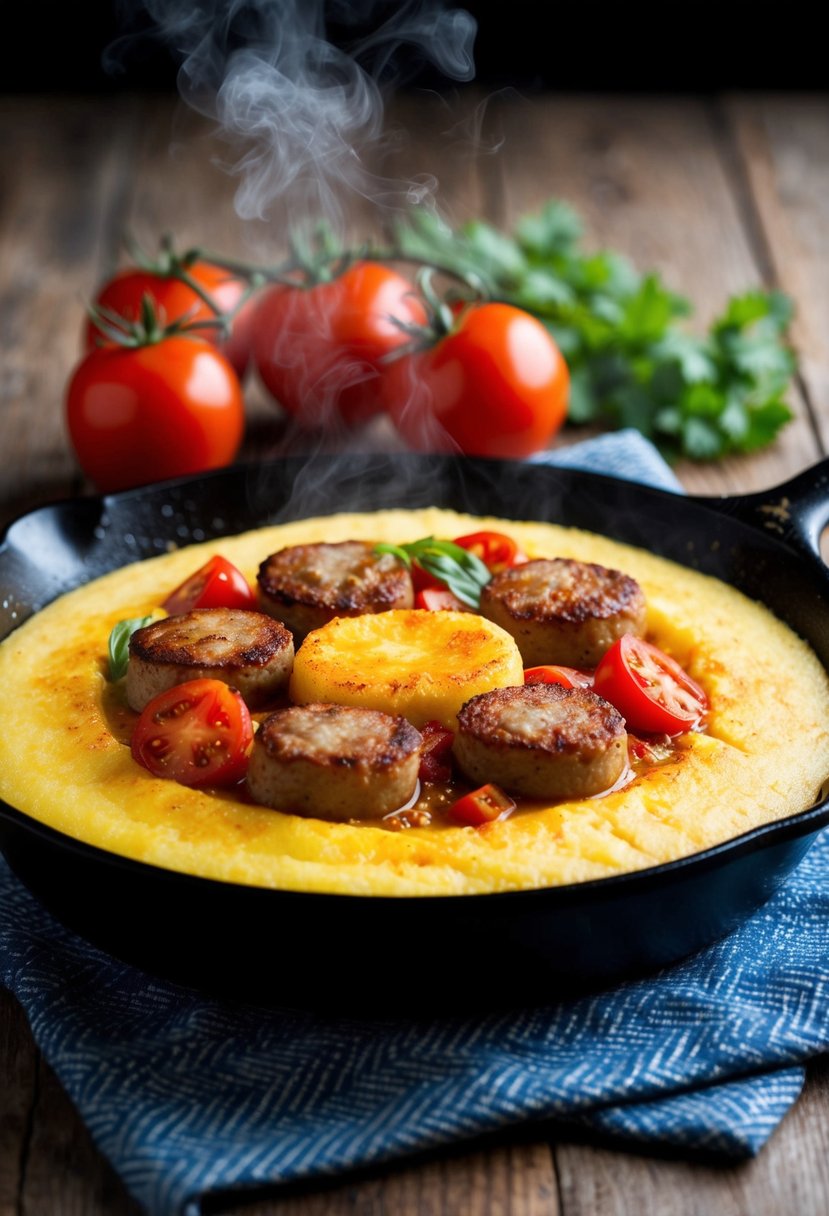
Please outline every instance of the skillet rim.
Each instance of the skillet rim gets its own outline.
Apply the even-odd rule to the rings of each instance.
[[[398,896],[306,891],[241,883],[172,869],[107,850],[55,829],[0,799],[0,818],[28,833],[43,837],[57,847],[82,853],[89,861],[132,870],[152,881],[181,882],[207,889],[238,891],[246,898],[290,897],[295,900],[332,901],[350,905],[366,901],[398,907],[406,903],[435,905],[473,900],[479,903],[559,900],[564,906],[585,897],[613,896],[619,888],[631,884],[643,890],[660,885],[669,875],[691,869],[713,869],[727,856],[742,857],[769,844],[815,835],[829,823],[829,775],[823,796],[811,806],[786,817],[763,824],[704,849],[667,862],[581,882],[494,892]],[[344,454],[281,457],[235,463],[217,470],[151,483],[112,494],[57,498],[15,516],[0,532],[0,578],[15,529],[40,517],[80,517],[82,512],[104,514],[109,506],[150,499],[194,486],[244,478],[244,485],[270,468],[281,469],[284,478],[286,465],[302,472],[316,459],[334,462],[387,461],[414,465],[436,460],[444,466],[496,471],[502,476],[512,468],[548,472],[599,486],[624,487],[624,492],[683,503],[693,509],[705,509],[760,534],[799,563],[816,554],[809,545],[804,552],[765,530],[758,521],[747,519],[749,503],[772,501],[795,483],[805,483],[807,491],[829,474],[829,460],[819,461],[791,479],[757,494],[711,496],[687,495],[648,484],[578,468],[517,461],[410,453],[349,452]],[[1,634],[1,643],[32,615],[68,591],[82,585],[83,579],[61,588]],[[135,554],[134,558],[108,566],[106,573],[158,553]],[[312,512],[320,516],[358,508],[346,506]],[[75,550],[75,574],[83,574],[83,555]],[[187,544],[221,539],[221,533],[198,540],[188,539]],[[527,519],[526,513],[515,517],[500,511],[500,519]],[[267,526],[262,520],[248,524],[243,530]],[[829,567],[823,566],[823,575],[829,595]],[[309,518],[310,512],[286,517],[290,519]],[[797,524],[798,502],[792,509]],[[390,507],[371,507],[364,510],[394,509]],[[453,508],[473,513],[473,508]]]

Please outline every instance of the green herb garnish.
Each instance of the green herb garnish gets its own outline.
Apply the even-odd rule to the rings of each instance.
[[[539,213],[522,217],[511,236],[477,220],[454,230],[432,211],[416,210],[396,230],[396,247],[402,255],[439,266],[467,278],[473,274],[488,296],[530,311],[546,325],[562,351],[572,375],[568,422],[637,429],[656,442],[666,456],[706,460],[753,451],[771,442],[793,414],[783,398],[796,367],[785,337],[792,317],[792,302],[779,291],[754,290],[733,298],[704,335],[691,334],[677,322],[692,312],[689,301],[669,290],[657,274],[642,275],[614,251],[586,252],[580,246],[582,228],[578,216],[566,205],[553,199]]]
[[[119,680],[126,674],[129,655],[129,642],[132,635],[135,631],[151,623],[154,616],[146,616],[141,618],[125,619],[118,622],[113,628],[109,636],[108,648],[109,664],[109,678],[113,681]]]
[[[493,577],[486,565],[473,553],[452,542],[428,537],[417,541],[400,545],[385,543],[377,544],[374,551],[378,554],[388,553],[396,556],[407,568],[411,568],[412,560],[416,560],[420,567],[443,584],[464,604],[476,609],[480,608],[480,591]]]

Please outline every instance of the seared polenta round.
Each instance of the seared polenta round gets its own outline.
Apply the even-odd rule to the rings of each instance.
[[[417,728],[434,719],[456,730],[458,710],[471,696],[498,688],[523,684],[523,662],[515,640],[504,629],[474,612],[409,609],[351,618],[337,618],[307,636],[296,654],[290,685],[290,699],[301,704],[322,701],[369,708],[406,717]]]
[[[235,882],[295,890],[387,895],[475,893],[563,884],[618,874],[685,856],[810,806],[829,773],[829,679],[811,649],[772,614],[721,582],[636,549],[582,531],[424,510],[315,518],[191,547],[124,568],[65,596],[30,619],[0,646],[0,683],[8,710],[0,741],[0,796],[27,814],[81,840],[155,865]],[[627,787],[595,799],[524,805],[511,817],[482,829],[444,825],[393,832],[377,825],[323,822],[246,803],[233,792],[191,789],[150,775],[131,759],[128,741],[134,717],[126,706],[123,685],[107,681],[106,640],[116,621],[155,612],[167,594],[214,553],[222,553],[252,580],[262,558],[286,545],[356,539],[402,543],[430,535],[447,538],[487,528],[509,533],[531,557],[570,557],[624,571],[640,583],[647,599],[647,638],[674,656],[707,691],[711,707],[704,732],[679,736],[670,759],[639,774]],[[361,655],[370,676],[370,655]]]

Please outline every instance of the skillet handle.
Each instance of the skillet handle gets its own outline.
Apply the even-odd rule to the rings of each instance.
[[[822,573],[827,575],[827,566],[822,557],[820,547],[821,534],[829,522],[829,459],[824,459],[784,483],[756,493],[742,496],[725,496],[720,499],[709,497],[698,500],[730,516],[734,516],[782,541],[812,563],[817,563]]]

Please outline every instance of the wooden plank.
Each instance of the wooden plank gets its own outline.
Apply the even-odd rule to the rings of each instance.
[[[662,1216],[775,1216],[781,1213],[795,1213],[799,1216],[824,1216],[829,1208],[829,1065],[820,1060],[810,1070],[810,1080],[801,1097],[755,1160],[732,1166],[645,1156],[586,1145],[559,1145],[554,1151],[561,1181],[564,1216],[634,1216],[642,1212],[657,1212]]]
[[[0,206],[0,444],[5,466],[0,498],[0,524],[31,505],[67,494],[79,484],[79,474],[64,432],[63,401],[66,382],[79,357],[84,308],[96,285],[102,234],[108,231],[110,207],[129,156],[130,128],[118,106],[94,109],[81,100],[51,99],[24,103],[5,98],[0,104],[0,137],[6,164],[15,165],[15,172],[5,174]]]
[[[708,105],[696,99],[667,99],[547,97],[494,105],[493,115],[504,131],[504,143],[496,163],[501,175],[502,200],[496,220],[509,226],[524,212],[539,208],[549,197],[560,197],[575,207],[584,220],[588,247],[609,247],[627,255],[640,270],[658,270],[670,286],[694,302],[698,324],[706,323],[721,310],[730,294],[763,284],[763,268],[754,250],[721,146],[721,136]],[[796,388],[791,397],[797,416],[773,447],[754,457],[738,457],[711,466],[683,462],[677,470],[688,489],[704,493],[746,491],[771,485],[814,461],[819,454],[802,398]]]
[[[456,97],[445,98],[416,92],[400,94],[390,109],[389,122],[397,134],[394,141],[394,154],[387,160],[386,171],[400,180],[429,181],[430,198],[452,224],[459,224],[488,213],[491,204],[487,194],[489,179],[484,163],[489,155],[485,141],[486,103],[478,92],[471,90]],[[406,209],[390,210],[380,218],[390,220]]]
[[[150,251],[162,233],[170,231],[181,249],[196,245],[269,264],[287,255],[291,228],[301,227],[310,217],[300,209],[292,193],[275,202],[263,218],[241,219],[234,200],[240,179],[233,167],[242,149],[230,146],[217,131],[216,124],[163,97],[148,104],[142,123],[141,140],[134,159],[135,180],[122,214],[121,235],[133,235]],[[401,94],[390,106],[384,136],[366,147],[363,158],[382,192],[374,199],[344,188],[335,213],[324,215],[335,227],[341,218],[340,238],[354,245],[381,234],[389,218],[405,208],[407,195],[432,179],[455,219],[479,214],[484,203],[477,163],[480,152],[458,132],[475,127],[480,101],[477,93],[463,97],[454,109],[434,94]]]
[[[813,96],[773,96],[729,97],[725,108],[732,125],[734,146],[751,188],[759,228],[774,280],[795,299],[797,309],[793,332],[805,389],[825,452],[829,449],[829,300],[826,289],[826,276],[829,265],[829,225],[826,214],[826,200],[829,195],[829,99],[825,95]]]
[[[0,1216],[18,1216],[19,1204],[31,1136],[38,1066],[38,1053],[19,1005],[10,994],[0,988]]]
[[[37,1103],[25,1173],[20,1190],[20,1216],[31,1213],[47,1213],[51,1216],[139,1216],[142,1210],[128,1194],[121,1180],[96,1148],[85,1126],[51,1070],[41,1062]]]
[[[482,1148],[441,1153],[433,1158],[382,1169],[363,1176],[311,1187],[291,1188],[290,1193],[241,1205],[229,1197],[222,1202],[209,1201],[211,1216],[355,1216],[465,1216],[561,1216],[550,1148],[545,1144],[519,1141]]]
[[[133,164],[133,174],[119,219],[119,234],[122,246],[129,237],[135,240],[150,254],[155,252],[162,234],[169,233],[180,250],[203,245],[236,257],[249,253],[255,225],[245,227],[234,212],[233,198],[237,182],[221,165],[230,159],[229,150],[214,138],[215,125],[186,108],[183,104],[165,95],[147,101]]]

